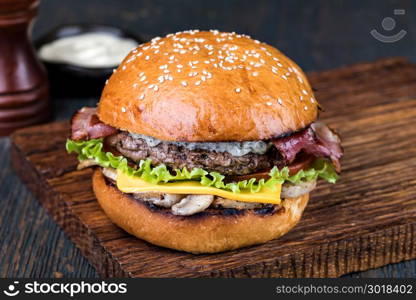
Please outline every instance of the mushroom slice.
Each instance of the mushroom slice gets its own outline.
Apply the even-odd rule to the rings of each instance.
[[[296,198],[307,193],[308,193],[313,190],[316,186],[316,180],[310,180],[312,181],[302,182],[300,183],[295,185],[291,184],[283,184],[281,194],[281,198]]]
[[[113,168],[102,168],[102,172],[104,176],[114,181],[118,180],[117,179],[117,170]]]
[[[242,209],[252,209],[262,207],[263,205],[262,203],[248,202],[237,201],[219,197],[216,197],[213,203],[214,208],[215,207],[225,208]]]
[[[86,159],[81,161],[80,161],[77,166],[77,170],[81,170],[92,166],[98,165],[98,163],[93,159]]]
[[[157,205],[167,208],[171,208],[174,205],[182,200],[186,195],[176,194],[165,194],[162,200],[156,201],[155,200],[154,204]]]
[[[214,199],[214,195],[189,195],[184,198],[178,203],[172,206],[172,212],[175,216],[176,215],[186,216],[195,214],[204,210],[210,206]]]
[[[175,204],[179,202],[186,195],[172,194],[167,194],[156,192],[145,192],[141,193],[135,193],[133,194],[135,199],[147,202],[149,202],[157,206],[165,207],[166,208],[170,208]]]

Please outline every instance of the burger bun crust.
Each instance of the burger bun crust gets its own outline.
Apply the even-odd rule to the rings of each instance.
[[[318,105],[305,75],[295,63],[274,47],[254,40],[246,36],[229,33],[204,31],[200,32],[182,32],[162,38],[157,38],[148,43],[141,45],[130,53],[112,75],[104,89],[98,107],[98,115],[101,121],[116,128],[134,133],[150,136],[167,141],[204,142],[261,140],[273,138],[305,128],[317,118]]]

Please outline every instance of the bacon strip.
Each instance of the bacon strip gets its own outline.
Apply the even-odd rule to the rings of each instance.
[[[113,127],[103,123],[98,119],[96,112],[96,108],[87,107],[83,107],[72,117],[71,122],[71,139],[76,140],[85,140],[105,137],[116,133],[119,131]]]
[[[273,143],[280,152],[286,161],[286,164],[290,164],[301,150],[316,157],[329,157],[334,165],[338,173],[341,170],[340,159],[344,153],[340,145],[340,140],[337,134],[332,131],[322,122],[315,122],[308,128],[302,131],[286,137],[272,140]]]

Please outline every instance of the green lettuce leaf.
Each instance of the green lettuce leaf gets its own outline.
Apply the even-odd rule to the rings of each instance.
[[[295,184],[305,181],[315,180],[319,177],[331,183],[335,183],[338,177],[331,163],[325,159],[316,159],[311,168],[306,170],[301,170],[294,175],[290,176],[288,167],[285,167],[280,170],[276,167],[272,168],[269,174],[270,178],[266,180],[262,179],[258,180],[254,178],[238,182],[224,183],[225,176],[217,172],[209,172],[200,168],[195,168],[189,171],[187,168],[180,169],[176,169],[172,173],[164,164],[153,167],[150,159],[143,160],[135,167],[129,166],[126,158],[122,156],[115,156],[110,152],[103,152],[103,139],[94,139],[87,141],[75,141],[68,139],[66,145],[66,150],[70,153],[77,153],[80,161],[88,159],[93,159],[96,163],[102,167],[112,167],[130,175],[139,177],[147,182],[154,184],[188,180],[199,181],[201,185],[213,187],[237,193],[244,191],[255,193],[260,191],[265,187],[275,191],[277,184],[288,182]]]

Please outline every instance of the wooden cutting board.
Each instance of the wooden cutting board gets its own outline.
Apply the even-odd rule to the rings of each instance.
[[[290,233],[279,239],[261,245],[224,253],[209,255],[193,255],[157,247],[135,238],[113,225],[100,208],[91,189],[91,170],[76,171],[77,162],[74,156],[66,154],[64,146],[69,129],[68,123],[54,123],[20,130],[13,135],[12,157],[15,170],[37,196],[42,204],[102,276],[159,277],[330,277],[381,266],[390,263],[416,258],[416,66],[399,57],[370,63],[360,64],[329,71],[310,73],[309,77],[319,100],[326,110],[321,115],[322,119],[338,131],[342,137],[345,153],[341,180],[335,186],[322,182],[314,193],[301,221]]]

